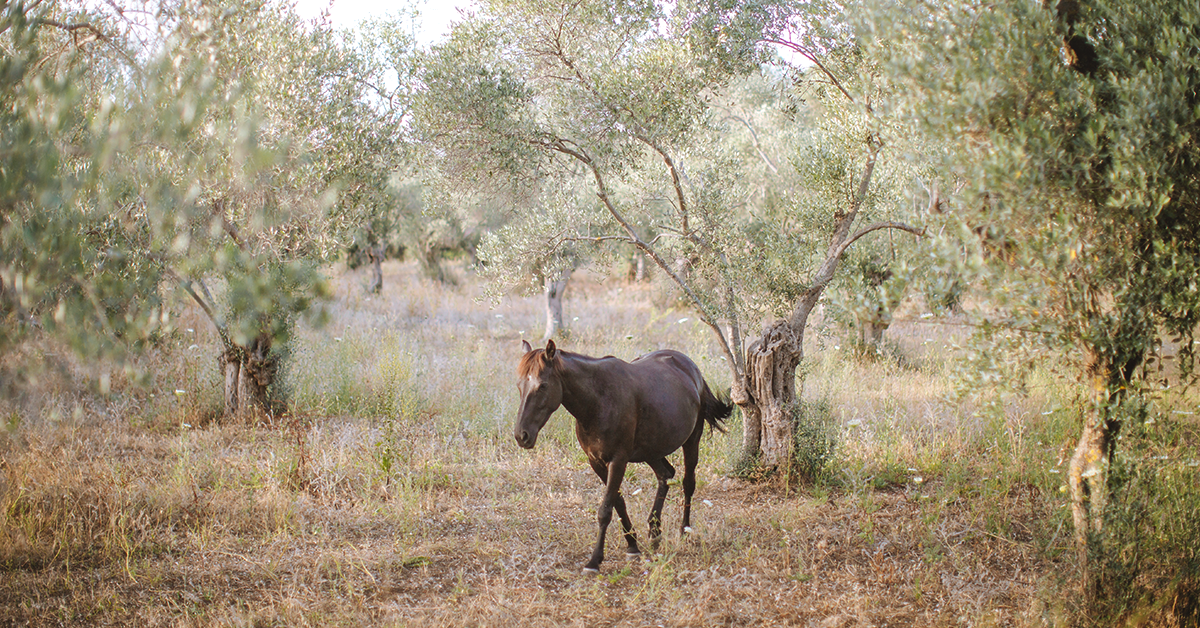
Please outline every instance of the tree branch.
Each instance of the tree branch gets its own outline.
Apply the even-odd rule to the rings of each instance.
[[[799,324],[800,320],[806,317],[811,305],[829,283],[832,279],[842,256],[852,241],[850,230],[867,196],[880,148],[877,142],[872,138],[868,140],[869,152],[866,164],[855,195],[852,199],[849,211],[836,217],[836,226],[825,259],[814,276],[812,283],[805,291],[794,309],[790,320],[794,326]]]
[[[756,131],[752,124],[746,119],[733,113],[732,111],[727,109],[726,119],[733,120],[739,122],[749,130],[753,146],[755,150],[768,168],[773,174],[778,174],[778,167],[763,150]]]
[[[884,221],[872,224],[862,228],[849,237],[846,241],[840,248],[839,255],[857,240],[866,235],[874,231],[885,229],[889,229],[905,231],[918,236],[924,236],[927,230],[923,227],[919,228],[905,223],[893,221]]]
[[[212,298],[207,288],[202,281],[195,281],[183,278],[170,268],[166,268],[165,273],[170,276],[188,293],[204,312],[213,324],[222,340],[223,346],[227,348],[232,346],[225,326],[213,310],[211,304]],[[193,283],[199,283],[208,301],[195,292],[192,286]]]
[[[241,250],[246,251],[246,243],[241,237],[236,226],[228,217],[224,208],[226,199],[222,198],[213,201],[213,214],[219,216],[222,222],[222,228],[234,241]]]
[[[779,45],[790,49],[800,54],[813,63],[828,77],[843,95],[852,102],[856,102],[855,98],[848,92],[837,77],[821,62],[819,57],[815,53],[800,45],[790,41],[773,39],[763,39],[764,43]]]

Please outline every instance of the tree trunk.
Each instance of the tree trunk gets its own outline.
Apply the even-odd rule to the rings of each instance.
[[[1095,396],[1085,417],[1080,437],[1068,467],[1068,482],[1076,545],[1081,572],[1082,589],[1087,600],[1094,600],[1097,593],[1097,577],[1090,560],[1092,544],[1103,528],[1104,512],[1110,498],[1108,482],[1109,469],[1115,449],[1117,434],[1121,427],[1120,411],[1135,370],[1142,360],[1144,352],[1138,348],[1122,351],[1104,350],[1091,346],[1087,374],[1095,392]]]
[[[245,360],[242,367],[241,388],[244,401],[246,408],[267,414],[272,414],[272,409],[269,393],[269,387],[273,384],[278,368],[277,359],[271,354],[272,340],[266,336],[260,336],[251,342],[245,353]]]
[[[367,252],[368,258],[371,264],[372,272],[372,279],[367,289],[368,293],[373,294],[380,294],[382,289],[383,279],[381,265],[385,250],[382,245],[368,247]]]
[[[742,390],[735,386],[732,394],[743,415],[743,447],[741,467],[747,469],[756,464],[767,471],[789,468],[792,459],[799,398],[804,387],[801,380],[797,391],[797,369],[803,358],[803,340],[809,315],[816,305],[823,288],[814,288],[801,297],[791,318],[774,322],[765,329],[761,337],[750,344],[746,351],[745,378]]]
[[[564,329],[562,300],[568,285],[572,270],[565,269],[556,277],[547,277],[545,281],[546,311],[546,324],[543,340],[555,337]]]
[[[240,351],[235,347],[230,347],[222,354],[222,363],[225,381],[224,388],[224,416],[229,417],[235,416],[239,410],[239,387],[241,367]]]
[[[873,357],[878,355],[884,331],[891,325],[881,310],[875,317],[864,317],[858,319],[859,337],[859,349],[864,356]]]
[[[1069,464],[1068,477],[1076,545],[1085,593],[1090,600],[1094,594],[1094,582],[1089,565],[1089,546],[1091,538],[1102,530],[1103,522],[1103,513],[1108,497],[1107,490],[1110,444],[1110,432],[1104,414],[1104,402],[1097,402],[1085,420],[1081,435]]]
[[[642,283],[649,279],[649,268],[647,264],[646,255],[639,251],[635,251],[631,260],[631,266],[627,278],[634,283]]]
[[[746,364],[747,389],[752,403],[742,405],[744,420],[743,455],[748,463],[755,456],[762,467],[769,469],[785,467],[791,458],[793,441],[794,411],[796,404],[796,371],[802,356],[800,342],[803,332],[797,333],[787,321],[777,321],[765,330],[761,338],[752,343],[747,349]]]
[[[278,369],[278,360],[271,352],[272,341],[269,337],[261,336],[251,342],[247,348],[232,346],[225,351],[222,359],[225,377],[224,392],[225,405],[223,414],[227,417],[233,417],[250,410],[272,415],[273,410],[269,390],[275,379]]]
[[[448,284],[452,282],[441,262],[441,248],[435,243],[422,243],[418,257],[419,262],[424,275],[429,278],[443,284]]]

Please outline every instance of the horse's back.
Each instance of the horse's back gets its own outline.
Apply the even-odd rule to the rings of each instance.
[[[678,351],[666,349],[652,352],[636,358],[630,365],[635,371],[641,371],[645,381],[649,384],[661,383],[663,379],[677,378],[682,382],[695,389],[697,396],[703,387],[703,378],[698,366],[686,355]]]

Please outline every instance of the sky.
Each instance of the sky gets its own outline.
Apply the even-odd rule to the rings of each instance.
[[[325,8],[329,8],[332,22],[337,27],[352,27],[368,17],[381,17],[389,13],[398,11],[405,4],[401,2],[384,0],[297,0],[297,10],[304,18],[315,17]],[[420,14],[419,32],[417,38],[420,43],[429,44],[443,39],[448,32],[450,23],[459,18],[459,7],[471,7],[471,0],[414,0]]]

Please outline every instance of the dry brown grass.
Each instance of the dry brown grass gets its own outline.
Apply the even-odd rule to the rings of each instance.
[[[949,400],[950,384],[941,364],[949,331],[923,322],[899,323],[891,333],[909,362],[866,364],[841,359],[836,337],[814,340],[806,396],[825,400],[844,444],[830,483],[810,489],[749,483],[727,477],[739,434],[709,436],[702,451],[693,534],[668,533],[659,552],[628,560],[614,541],[598,578],[579,573],[594,537],[599,483],[582,462],[568,416],[555,417],[535,452],[518,450],[509,433],[516,402],[512,376],[520,339],[540,333],[538,299],[510,297],[493,308],[476,300],[481,290],[469,279],[453,289],[421,280],[411,265],[387,265],[384,298],[364,296],[356,273],[339,274],[332,323],[321,330],[302,330],[288,376],[296,414],[278,425],[239,425],[210,420],[218,404],[214,338],[192,312],[174,346],[148,360],[155,379],[154,394],[122,386],[108,399],[61,384],[41,388],[42,403],[11,410],[17,420],[0,435],[0,625],[741,626],[1035,626],[1059,624],[1072,603],[1060,597],[1062,499],[1052,469],[1062,444],[1042,397],[1009,398],[996,413]],[[648,288],[578,276],[567,296],[568,320],[577,315],[567,347],[631,358],[659,346],[683,348],[693,355],[714,385],[728,385],[715,345],[693,314],[658,304]],[[640,467],[631,472],[625,491],[642,536],[653,490],[653,474]],[[667,529],[679,524],[677,487],[665,512]]]

